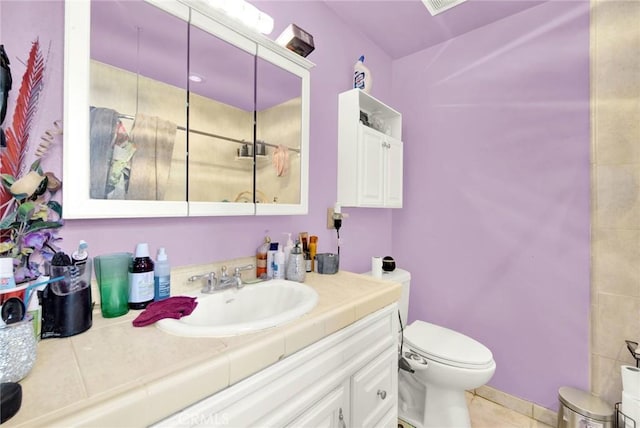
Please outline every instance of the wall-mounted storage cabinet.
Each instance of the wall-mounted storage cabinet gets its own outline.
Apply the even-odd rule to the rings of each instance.
[[[339,94],[338,151],[338,179],[337,200],[342,206],[363,207],[401,208],[403,199],[403,143],[401,139],[402,117],[400,113],[373,97],[358,89],[353,89]]]

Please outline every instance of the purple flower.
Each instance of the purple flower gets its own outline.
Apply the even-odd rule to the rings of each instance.
[[[50,237],[50,233],[43,231],[33,232],[28,234],[24,237],[23,244],[24,246],[40,250],[42,249]]]
[[[28,266],[23,265],[19,265],[14,271],[14,278],[16,283],[20,283],[26,280],[31,280],[37,278],[40,274],[37,265],[28,262]]]

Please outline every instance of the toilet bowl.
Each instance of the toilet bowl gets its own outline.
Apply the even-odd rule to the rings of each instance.
[[[463,334],[450,329],[420,320],[413,321],[410,325],[406,325],[411,277],[409,272],[397,268],[394,272],[384,272],[382,278],[403,284],[399,306],[400,318],[404,326],[401,353],[413,372],[400,369],[398,381],[398,412],[401,419],[419,428],[470,428],[470,421],[465,391],[480,387],[490,380],[497,367],[490,350],[479,342]]]
[[[471,338],[455,331],[433,324],[417,320],[405,328],[403,340],[402,354],[414,372],[401,371],[399,377],[399,417],[418,427],[425,428],[470,427],[470,422],[465,391],[479,387],[488,382],[495,372],[496,365],[491,352],[485,346]]]

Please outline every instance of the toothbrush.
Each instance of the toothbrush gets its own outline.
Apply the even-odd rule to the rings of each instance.
[[[80,240],[77,251],[72,254],[72,263],[75,265],[85,264],[88,257],[88,253],[87,250],[88,246],[87,242],[83,240]]]

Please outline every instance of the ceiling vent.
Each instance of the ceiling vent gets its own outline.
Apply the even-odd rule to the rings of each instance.
[[[466,1],[467,0],[422,0],[425,5],[431,14],[433,16],[434,16],[449,9]]]

